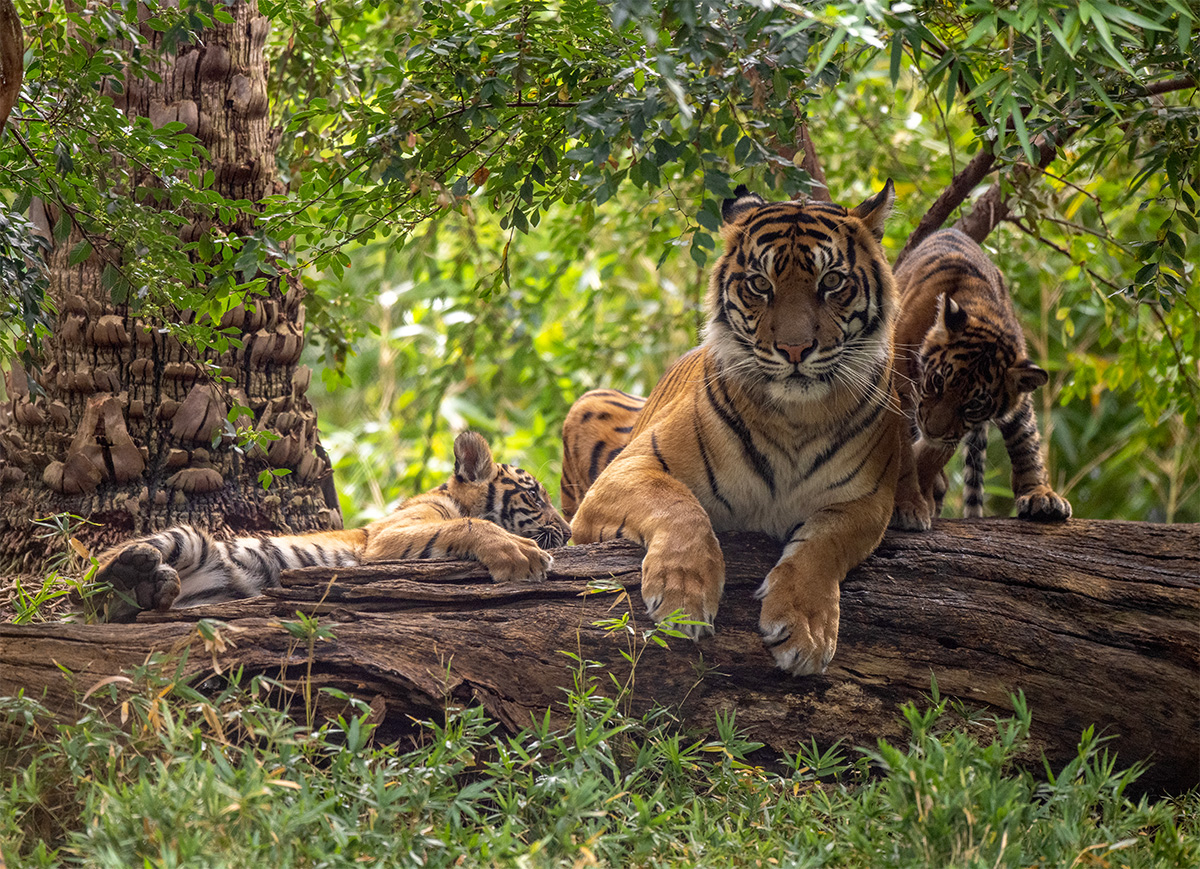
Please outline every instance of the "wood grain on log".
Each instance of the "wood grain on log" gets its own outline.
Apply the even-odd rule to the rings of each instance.
[[[754,535],[723,536],[728,578],[715,636],[698,643],[672,639],[669,650],[647,645],[634,675],[632,709],[672,706],[683,725],[709,731],[715,711],[736,708],[739,725],[773,751],[793,751],[800,742],[873,746],[879,737],[904,738],[896,705],[928,695],[933,675],[941,691],[980,709],[1008,714],[1011,694],[1022,689],[1034,714],[1034,739],[1055,768],[1073,757],[1079,736],[1089,724],[1109,735],[1124,764],[1147,758],[1153,765],[1143,780],[1148,787],[1177,790],[1200,784],[1200,526],[1084,521],[1044,527],[1010,520],[941,521],[930,534],[894,533],[843,583],[839,651],[823,677],[790,678],[775,669],[757,634],[758,603],[752,594],[779,554],[778,544]],[[338,687],[387,708],[383,719],[398,724],[440,713],[446,701],[478,702],[506,726],[517,729],[561,702],[573,676],[566,651],[605,665],[620,681],[630,677],[622,652],[640,637],[601,629],[594,622],[630,611],[639,630],[650,627],[637,590],[642,549],[624,541],[559,550],[547,581],[496,585],[475,563],[403,562],[336,571],[312,569],[284,574],[283,587],[253,600],[143,617],[134,625],[0,627],[0,694],[45,691],[49,706],[68,713],[78,691],[158,651],[195,641],[194,622],[201,617],[225,619],[236,646],[218,657],[222,665],[299,680],[310,670],[307,650],[279,626],[297,612],[318,613],[336,637],[316,644],[310,664],[314,684]],[[187,666],[200,675],[211,669],[211,656],[197,650]],[[587,593],[596,579],[609,584],[609,592]],[[59,663],[76,675],[65,680]]]

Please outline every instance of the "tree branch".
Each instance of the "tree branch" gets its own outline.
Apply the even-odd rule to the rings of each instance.
[[[970,213],[960,218],[953,226],[980,244],[999,223],[1008,217],[1010,210],[1003,193],[1001,181],[997,181],[977,200]],[[1035,144],[1039,151],[1037,170],[1045,169],[1057,156],[1059,146],[1078,130],[1077,125],[1056,132],[1056,139],[1051,139],[1045,136],[1039,136]],[[1022,164],[1015,167],[1013,171],[1020,179],[1026,178],[1035,171],[1033,167]]]
[[[954,178],[921,219],[917,227],[907,240],[895,263],[897,267],[923,240],[942,226],[950,216],[966,199],[987,174],[991,171],[996,159],[994,153],[987,148],[979,152]]]
[[[943,225],[953,211],[962,204],[976,186],[991,170],[995,162],[995,156],[989,151],[980,151],[972,160],[952,181],[926,213],[906,243],[896,261],[897,266],[920,242]],[[971,212],[958,220],[954,226],[981,243],[999,223],[1008,217],[1010,210],[1003,196],[1001,184],[998,180],[977,201]],[[1040,152],[1036,170],[1044,170],[1055,159],[1059,147],[1080,129],[1076,124],[1053,130],[1053,138],[1043,135],[1035,142]],[[1145,96],[1155,96],[1195,87],[1199,84],[1192,75],[1153,83],[1144,87]],[[1027,166],[1019,166],[1013,171],[1027,175],[1035,169]]]

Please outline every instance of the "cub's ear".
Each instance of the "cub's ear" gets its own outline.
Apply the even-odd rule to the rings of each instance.
[[[1029,360],[1022,360],[1007,371],[1006,375],[1010,389],[1017,393],[1025,393],[1032,392],[1048,382],[1048,373]]]
[[[722,220],[727,224],[734,222],[741,215],[747,211],[765,204],[765,200],[757,194],[753,193],[744,185],[738,185],[734,192],[735,198],[722,200]]]
[[[481,435],[472,431],[464,431],[455,439],[454,450],[456,459],[455,468],[455,476],[458,480],[466,482],[488,482],[495,474],[495,466],[489,446]]]
[[[943,322],[947,332],[954,333],[960,332],[967,326],[967,315],[955,301],[944,293],[939,298],[939,309],[942,315]]]
[[[884,233],[884,224],[891,212],[895,197],[894,184],[889,178],[881,191],[849,211],[849,214],[860,219],[877,240],[881,240]]]

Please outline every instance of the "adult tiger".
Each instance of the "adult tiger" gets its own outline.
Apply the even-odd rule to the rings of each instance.
[[[562,546],[570,537],[570,527],[551,505],[546,489],[530,474],[519,468],[495,462],[486,441],[475,432],[464,432],[455,439],[455,470],[448,482],[406,501],[390,515],[361,528],[294,535],[242,537],[222,542],[191,526],[179,526],[117,547],[101,555],[97,580],[111,584],[115,593],[108,606],[107,618],[114,621],[130,619],[143,609],[165,610],[253,596],[277,585],[282,570],[311,566],[346,567],[373,561],[446,556],[479,560],[497,581],[544,578],[553,558],[541,548]]]
[[[787,541],[782,556],[761,585],[760,629],[779,666],[792,674],[810,674],[826,668],[836,648],[841,580],[877,546],[891,517],[904,430],[892,378],[892,333],[897,300],[891,270],[879,243],[895,195],[890,180],[881,191],[853,209],[822,202],[768,202],[741,187],[722,205],[724,252],[714,266],[707,302],[709,319],[703,344],[673,364],[639,411],[636,399],[610,392],[584,395],[565,423],[564,491],[583,496],[572,524],[574,540],[583,543],[625,536],[646,546],[641,591],[651,616],[658,621],[677,610],[711,626],[724,586],[724,561],[713,530],[753,530]],[[628,444],[621,444],[619,429],[632,424]],[[605,468],[597,467],[622,446]]]
[[[925,525],[940,512],[946,485],[943,469],[965,436],[967,451],[964,478],[964,516],[982,517],[984,458],[989,420],[998,422],[1011,460],[1013,493],[1019,518],[1040,521],[1063,521],[1071,517],[1071,505],[1050,487],[1030,393],[1047,382],[1048,374],[1027,358],[1025,339],[1000,271],[975,241],[956,229],[933,232],[894,272],[902,301],[896,329],[897,359],[903,405],[919,436],[913,452],[917,472],[897,494],[897,511]]]

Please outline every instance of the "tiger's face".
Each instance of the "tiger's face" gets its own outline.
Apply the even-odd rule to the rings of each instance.
[[[748,383],[758,385],[775,402],[821,400],[838,386],[860,394],[879,381],[879,371],[891,363],[891,334],[897,301],[890,268],[878,242],[894,196],[890,181],[883,191],[852,210],[828,203],[768,202],[739,186],[737,199],[727,200],[723,207],[725,252],[713,271],[709,299],[710,316],[707,338],[726,370]]]
[[[916,420],[922,436],[929,441],[949,446],[955,446],[967,432],[990,420],[1004,418],[1014,409],[1023,393],[1030,392],[1047,382],[1047,373],[1028,360],[1020,360],[1014,343],[986,324],[976,321],[943,294],[938,299],[935,325],[926,336],[918,357],[919,383]]]
[[[466,516],[488,520],[514,534],[533,540],[545,549],[565,545],[571,534],[570,526],[555,509],[546,490],[533,475],[518,467],[494,462],[490,449],[482,437],[475,432],[464,432],[458,436],[454,445],[456,460],[454,475],[444,486],[444,491],[458,503]]]

